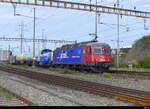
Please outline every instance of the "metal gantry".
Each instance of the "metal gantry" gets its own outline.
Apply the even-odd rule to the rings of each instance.
[[[99,5],[97,5],[97,3],[95,5],[90,3],[90,4],[85,3],[71,2],[56,0],[0,0],[0,2],[6,3],[19,4],[29,5],[42,6],[52,7],[61,8],[70,9],[86,11],[100,13],[114,14],[118,15],[118,24],[117,45],[118,48],[117,53],[117,65],[119,68],[119,17],[120,15],[129,16],[144,18],[150,18],[150,12],[138,11],[137,10],[125,9],[119,8],[119,0],[117,0],[117,8],[115,7],[111,7]],[[98,36],[96,35],[97,33],[97,26],[96,28],[95,36]],[[96,21],[97,19],[97,13],[96,15]],[[35,40],[31,39],[29,39],[33,41]],[[36,38],[35,41],[38,41]],[[14,10],[15,12],[15,8],[14,6]],[[95,1],[97,2],[97,0]],[[97,23],[95,24],[97,25]]]
[[[127,16],[131,16],[145,18],[150,18],[150,12],[139,11],[127,9],[118,8],[105,6],[99,5],[88,4],[84,3],[70,2],[65,1],[51,0],[0,0],[0,2],[7,3],[12,3],[21,4],[28,5],[43,6],[52,7],[61,8],[70,9],[79,10],[88,11],[95,12],[106,13],[111,14],[115,14],[119,15],[118,14]]]
[[[42,42],[51,43],[65,43],[63,44],[68,43],[74,43],[77,41],[73,41],[59,40],[51,40],[39,39],[35,39],[34,42],[40,42],[44,43]],[[0,41],[21,41],[21,40],[25,42],[33,42],[33,39],[23,38],[12,38],[0,37]]]

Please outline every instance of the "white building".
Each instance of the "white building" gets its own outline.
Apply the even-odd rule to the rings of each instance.
[[[7,50],[0,50],[0,61],[8,61],[9,59],[9,55],[10,57],[11,52]]]

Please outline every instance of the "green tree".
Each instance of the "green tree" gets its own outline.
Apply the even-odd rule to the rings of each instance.
[[[150,68],[150,57],[146,56],[142,56],[139,60],[138,62],[140,66],[141,67],[146,68]]]
[[[111,62],[113,65],[114,67],[116,64],[116,55],[112,55],[111,58]]]
[[[133,60],[128,63],[133,65],[133,67],[138,67],[138,62],[135,60]]]

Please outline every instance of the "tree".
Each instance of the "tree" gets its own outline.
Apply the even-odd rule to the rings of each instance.
[[[138,62],[140,66],[141,67],[146,68],[150,68],[150,57],[146,56],[142,56],[139,60]]]
[[[138,63],[136,60],[133,60],[128,63],[133,65],[133,67],[138,67],[139,64]]]

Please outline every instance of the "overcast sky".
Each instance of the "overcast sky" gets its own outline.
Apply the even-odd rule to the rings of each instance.
[[[95,13],[76,10],[65,9],[61,9],[49,7],[35,7],[36,9],[36,17],[38,17],[38,19],[36,19],[36,38],[42,38],[42,30],[44,30],[44,36],[46,39],[67,40],[73,40],[71,41],[77,40],[78,42],[90,40],[94,38],[88,34],[90,33],[94,33],[95,31]],[[33,36],[33,19],[31,18],[16,16],[14,16],[12,4],[6,3],[0,3],[0,37],[20,37],[20,29],[19,25],[23,22],[25,26],[24,37],[25,38],[32,38]],[[120,40],[122,41],[119,46],[128,46],[133,44],[136,40],[140,38],[144,35],[149,35],[150,33],[150,20],[146,18],[146,28],[149,28],[149,30],[144,30],[144,19],[140,18],[130,17],[124,16],[121,18],[120,16]],[[117,16],[115,15],[105,14],[101,14],[100,21],[104,24],[99,24],[98,27],[98,33],[99,39],[98,37],[99,42],[106,43],[107,43],[113,48],[117,46],[116,42],[110,40],[116,40],[117,38]],[[128,9],[134,9],[135,5],[136,6],[136,10],[145,11],[149,11],[150,13],[150,1],[148,0],[120,0],[120,7]],[[18,5],[17,6],[16,14],[17,13],[27,16],[33,16],[33,10],[34,6]],[[19,46],[20,48],[20,42],[2,42],[1,40],[0,47],[2,49],[7,49],[9,44],[13,50],[13,47],[15,52],[19,55],[19,48],[15,50],[15,47]],[[98,0],[98,4],[113,7],[117,0]],[[25,43],[23,44],[25,53],[32,53],[32,43]],[[46,48],[53,49],[57,46],[60,46],[60,44],[54,45],[56,44],[46,44]],[[78,2],[89,3],[89,0],[64,0],[67,1]],[[36,53],[38,53],[38,51],[42,49],[42,44],[36,44]],[[96,0],[92,0],[93,4]],[[126,31],[129,30],[128,32]]]

